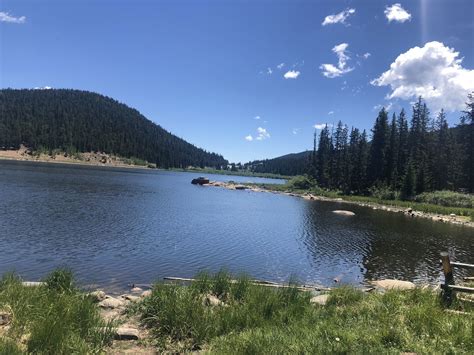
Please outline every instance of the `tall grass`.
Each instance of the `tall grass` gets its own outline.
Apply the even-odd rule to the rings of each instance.
[[[12,321],[8,330],[0,342],[0,353],[15,353],[16,350],[42,354],[85,354],[99,352],[111,339],[112,323],[106,323],[101,319],[97,307],[90,298],[76,289],[70,272],[66,270],[56,270],[45,279],[45,286],[33,287],[24,287],[17,276],[11,274],[4,276],[0,283],[0,309],[5,310],[12,315]]]
[[[308,353],[395,353],[406,352],[429,353],[472,353],[474,349],[473,329],[474,311],[468,308],[469,315],[446,314],[437,294],[427,290],[391,291],[381,294],[367,294],[352,288],[344,287],[331,291],[326,306],[313,305],[310,301],[311,294],[292,288],[273,289],[252,285],[245,276],[232,283],[230,275],[222,272],[216,275],[202,274],[197,277],[198,281],[189,286],[157,284],[153,289],[152,296],[136,306],[134,311],[141,315],[142,322],[150,328],[160,349],[179,352],[204,349],[210,353],[227,354]],[[209,306],[202,302],[205,294],[219,295],[224,304],[219,306]]]

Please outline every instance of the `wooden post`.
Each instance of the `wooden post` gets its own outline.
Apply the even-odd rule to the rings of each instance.
[[[443,271],[445,279],[444,284],[443,291],[444,289],[443,295],[444,301],[445,301],[447,305],[451,305],[454,295],[453,290],[447,285],[454,285],[453,269],[450,261],[449,254],[446,252],[442,252],[441,255]]]

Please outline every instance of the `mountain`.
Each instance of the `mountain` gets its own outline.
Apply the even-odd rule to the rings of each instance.
[[[290,176],[294,175],[298,175],[306,173],[309,165],[309,161],[312,151],[304,151],[304,152],[288,154],[286,155],[271,159],[253,161],[243,165],[244,169],[259,173],[270,173]]]
[[[16,149],[23,144],[34,150],[41,149],[53,150],[58,149],[70,152],[85,152],[98,151],[130,158],[140,158],[163,168],[195,166],[220,168],[229,164],[222,156],[199,148],[172,134],[146,118],[136,110],[111,98],[95,93],[85,91],[65,89],[30,90],[1,89],[0,94],[0,149]]]

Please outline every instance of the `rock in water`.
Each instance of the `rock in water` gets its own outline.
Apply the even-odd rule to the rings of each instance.
[[[355,214],[354,212],[345,210],[336,210],[332,211],[332,212],[339,215],[350,216],[354,216]]]
[[[404,281],[392,279],[382,279],[384,280],[380,280],[371,282],[374,286],[385,289],[407,290],[413,289],[417,286],[413,283],[408,281]]]
[[[234,189],[235,188],[237,190],[243,190],[247,189],[247,186],[243,185],[235,185]]]

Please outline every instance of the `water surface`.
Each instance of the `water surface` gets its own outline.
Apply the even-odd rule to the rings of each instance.
[[[25,279],[37,280],[59,265],[73,268],[81,283],[116,290],[126,289],[128,283],[148,283],[166,276],[190,277],[202,269],[214,271],[224,267],[233,272],[246,272],[257,278],[279,281],[295,276],[302,282],[332,285],[335,277],[345,283],[360,284],[367,280],[388,277],[423,282],[436,282],[440,279],[439,252],[447,250],[459,260],[472,263],[474,256],[474,232],[471,228],[449,225],[368,208],[329,202],[309,201],[277,194],[227,190],[222,188],[194,186],[189,182],[200,174],[149,170],[108,168],[25,162],[0,161],[0,274],[14,270]],[[213,180],[224,180],[264,182],[269,179],[216,175],[206,175]],[[334,215],[331,210],[349,208],[357,214],[353,217]]]

